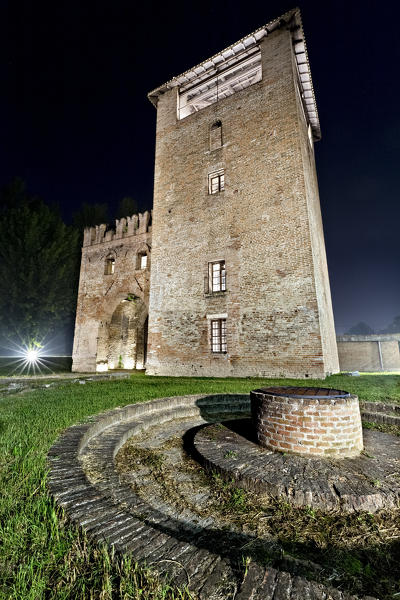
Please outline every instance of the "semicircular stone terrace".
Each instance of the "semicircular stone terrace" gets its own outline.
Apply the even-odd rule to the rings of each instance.
[[[91,418],[89,422],[71,427],[65,431],[49,452],[50,473],[48,482],[51,493],[73,522],[83,528],[94,541],[105,541],[118,551],[130,553],[135,560],[146,563],[162,573],[168,574],[178,586],[187,585],[199,600],[262,600],[281,598],[287,600],[323,600],[330,597],[336,600],[348,600],[356,598],[341,591],[290,573],[298,572],[297,568],[290,568],[290,561],[285,563],[285,570],[262,566],[254,560],[246,570],[234,552],[254,541],[248,536],[234,530],[227,532],[209,519],[205,519],[189,510],[180,511],[167,502],[140,491],[137,482],[146,486],[142,472],[135,483],[135,471],[126,478],[116,470],[115,457],[127,441],[136,436],[150,447],[164,442],[177,434],[189,437],[211,422],[225,420],[233,415],[247,417],[250,412],[249,395],[193,395],[161,399],[115,409]],[[201,505],[201,495],[195,501]],[[171,447],[171,461],[175,459]]]
[[[364,431],[365,452],[358,457],[341,459],[303,456],[273,451],[257,445],[250,418],[226,422],[218,427],[210,425],[198,431],[193,442],[203,464],[208,468],[220,473],[226,480],[234,479],[244,488],[266,493],[270,496],[283,499],[296,506],[310,506],[324,510],[339,510],[343,512],[366,511],[373,513],[381,509],[397,508],[400,498],[400,482],[399,478],[400,456],[400,438],[377,431],[369,430]]]

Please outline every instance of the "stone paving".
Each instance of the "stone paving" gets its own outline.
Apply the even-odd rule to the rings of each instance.
[[[338,459],[326,458],[322,459],[270,451],[259,446],[254,439],[251,419],[244,419],[239,421],[232,421],[221,427],[209,426],[200,430],[195,436],[194,445],[206,467],[218,472],[228,479],[234,478],[244,487],[267,493],[273,497],[284,498],[293,505],[350,512],[361,510],[373,513],[384,508],[388,509],[397,507],[400,499],[400,437],[371,430],[364,430],[364,451],[359,457]]]
[[[59,386],[68,383],[74,383],[82,385],[95,381],[101,380],[122,379],[130,378],[131,372],[127,371],[116,371],[105,373],[80,373],[79,375],[75,373],[58,373],[40,374],[32,376],[27,375],[23,376],[4,377],[0,377],[0,395],[7,395],[27,392],[33,389],[47,389]]]
[[[390,404],[367,402],[363,402],[360,407],[363,420],[368,421],[400,426],[400,404]]]
[[[160,572],[168,574],[177,585],[187,585],[199,600],[329,600],[348,600],[356,598],[347,593],[298,576],[293,565],[288,564],[287,569],[281,571],[252,562],[245,573],[231,550],[236,544],[239,548],[247,543],[241,532],[220,530],[218,522],[202,518],[193,510],[179,510],[163,498],[148,494],[142,477],[140,486],[135,485],[135,469],[130,478],[118,473],[115,466],[115,457],[127,440],[136,435],[142,447],[148,431],[148,447],[154,447],[163,443],[171,437],[233,413],[247,415],[249,410],[249,397],[245,395],[197,395],[168,398],[112,410],[95,417],[88,423],[72,427],[66,430],[49,452],[50,473],[49,486],[51,492],[73,522],[81,526],[91,538],[97,541],[104,540],[118,551],[131,553],[135,560],[148,564]],[[155,437],[150,429],[157,426],[159,434]],[[170,449],[171,462],[175,460],[174,449]]]

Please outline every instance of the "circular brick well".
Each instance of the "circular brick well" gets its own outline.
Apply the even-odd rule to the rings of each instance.
[[[271,450],[315,456],[350,457],[358,455],[363,448],[362,428],[358,397],[343,391],[325,388],[289,387],[271,387],[252,391],[250,395],[252,416],[259,444]]]

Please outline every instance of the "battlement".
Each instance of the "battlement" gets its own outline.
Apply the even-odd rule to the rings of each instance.
[[[95,227],[89,227],[84,229],[84,234],[83,247],[90,246],[112,241],[113,240],[126,238],[131,236],[151,232],[151,225],[152,211],[145,211],[145,212],[126,217],[127,218],[116,219],[114,229],[110,228],[105,224],[96,225]]]

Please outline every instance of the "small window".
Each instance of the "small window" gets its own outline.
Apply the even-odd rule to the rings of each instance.
[[[146,269],[147,265],[147,254],[141,254],[140,257],[140,269]]]
[[[146,252],[147,251],[142,251],[137,254],[136,259],[136,270],[145,270],[148,266],[148,256]]]
[[[213,353],[227,353],[226,330],[226,319],[216,319],[211,321],[211,349]]]
[[[209,288],[210,292],[219,292],[226,291],[226,270],[225,261],[220,261],[216,262],[209,263]]]
[[[105,275],[109,275],[114,274],[115,268],[115,259],[110,257],[106,259],[105,264],[105,268],[104,273]]]
[[[312,129],[310,124],[308,124],[308,135],[309,143],[312,150],[313,147],[313,136]]]
[[[209,194],[215,194],[220,192],[224,190],[224,170],[222,169],[220,170],[209,174],[208,179],[209,177]]]
[[[222,147],[222,122],[218,120],[211,126],[210,133],[210,149],[211,151]]]

